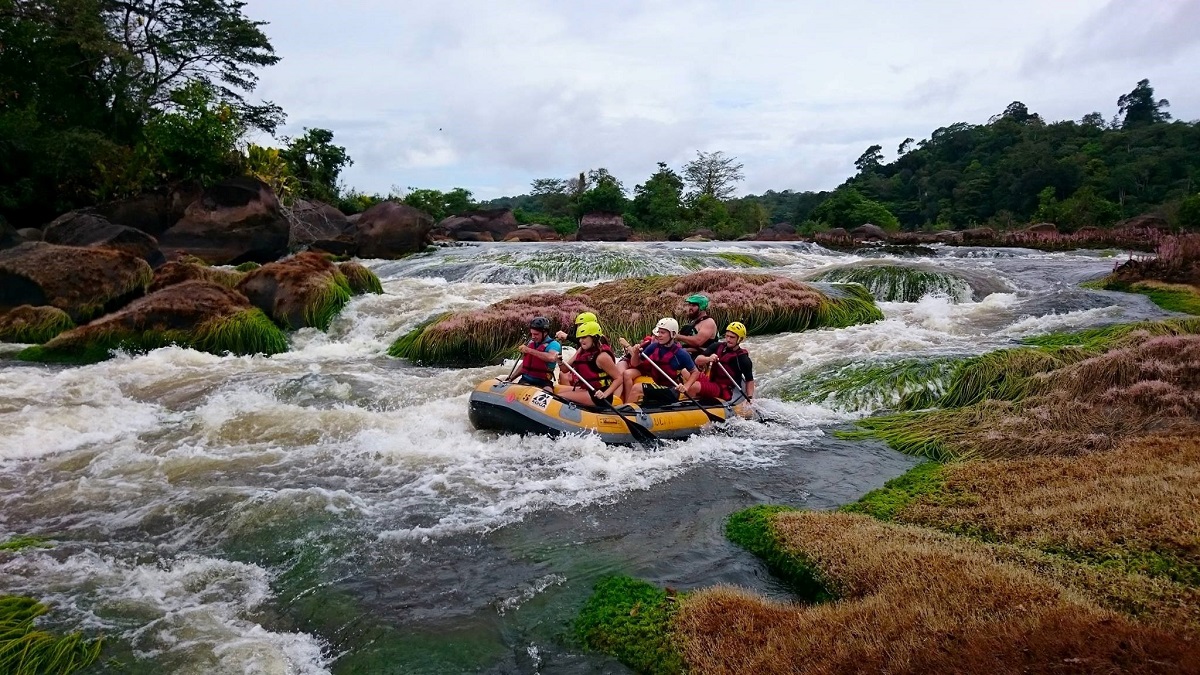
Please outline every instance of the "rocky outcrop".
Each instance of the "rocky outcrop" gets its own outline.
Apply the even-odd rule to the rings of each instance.
[[[41,344],[53,338],[62,332],[74,328],[75,324],[66,313],[56,307],[21,305],[4,314],[0,314],[0,342]]]
[[[64,332],[40,347],[34,347],[21,352],[18,357],[27,360],[89,363],[108,358],[112,350],[144,351],[174,344],[218,354],[273,354],[287,350],[287,337],[240,293],[215,283],[194,280],[167,287],[137,300],[121,310],[78,328]]]
[[[508,234],[503,240],[507,242],[539,242],[542,240],[539,233],[531,228],[520,228]]]
[[[850,233],[843,228],[833,228],[826,231],[817,233],[814,237],[815,241],[825,246],[839,247],[854,246],[854,240]]]
[[[447,217],[437,223],[433,230],[434,235],[439,235],[460,241],[502,241],[519,227],[511,209],[490,209],[470,211]],[[482,237],[485,232],[490,236],[486,238]]]
[[[334,207],[323,202],[299,200],[292,206],[289,249],[295,251],[304,248],[316,248],[340,255],[352,254],[355,245],[352,227],[347,217]]]
[[[95,212],[115,224],[134,228],[151,235],[157,237],[176,224],[183,218],[188,207],[203,196],[203,187],[198,183],[181,183],[168,190],[142,194],[131,198],[109,202],[95,207]]]
[[[632,229],[624,223],[623,218],[619,215],[594,213],[585,215],[582,220],[576,236],[576,241],[628,241],[632,233]]]
[[[789,223],[781,222],[765,227],[756,234],[754,238],[761,241],[793,241],[798,239],[795,227]]]
[[[267,262],[286,254],[290,231],[290,226],[275,195],[266,184],[254,178],[244,177],[218,183],[205,191],[202,197],[188,206],[182,219],[163,233],[159,244],[170,259],[187,252],[211,264],[235,264],[246,261]]]
[[[24,242],[37,241],[43,241],[43,230],[36,228],[21,228],[16,231],[19,238]],[[1,245],[0,248],[4,248]]]
[[[976,243],[984,244],[996,240],[996,232],[991,228],[983,227],[964,230],[959,233],[963,242],[967,244]]]
[[[1023,232],[1034,234],[1058,234],[1058,229],[1056,224],[1048,222],[1040,222],[1024,228]]]
[[[427,244],[433,224],[432,216],[416,208],[390,201],[385,201],[373,206],[362,213],[354,227],[354,235],[359,257],[391,259],[422,251]]]
[[[193,280],[199,280],[217,283],[229,288],[234,288],[246,275],[242,272],[212,267],[192,262],[173,261],[165,264],[155,271],[153,280],[148,289],[147,293],[153,293],[166,287]]]
[[[102,248],[61,246],[39,242],[29,242],[0,252],[0,311],[21,305],[50,305],[63,310],[77,323],[83,323],[99,315],[118,309],[143,294],[153,276],[153,271],[145,260],[125,252]]]
[[[52,244],[71,246],[104,248],[126,252],[146,260],[151,266],[156,268],[166,262],[155,238],[138,229],[112,223],[102,216],[84,211],[72,211],[60,216],[49,224],[43,231],[42,241]]]
[[[880,227],[871,223],[866,223],[851,230],[850,233],[851,237],[858,241],[887,241],[888,237],[887,232]]]
[[[283,260],[267,264],[249,273],[235,288],[280,325],[293,329],[311,326],[325,331],[333,319],[351,297],[352,291],[347,278],[324,256],[315,252],[304,252]]]
[[[554,228],[544,224],[531,224],[527,226],[523,226],[537,233],[541,241],[561,241],[562,237]]]
[[[1144,214],[1120,221],[1114,225],[1112,229],[1117,230],[1154,230],[1165,233],[1170,231],[1171,227],[1168,221],[1160,215],[1152,214]]]

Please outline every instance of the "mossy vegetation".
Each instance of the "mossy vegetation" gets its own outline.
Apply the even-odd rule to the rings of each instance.
[[[885,362],[840,364],[812,373],[808,373],[785,385],[781,396],[784,400],[822,404],[842,410],[921,409],[935,406],[944,394],[951,377],[963,359],[955,357],[908,358]]]
[[[237,272],[246,273],[260,268],[262,265],[256,262],[250,261],[241,263],[234,268]]]
[[[575,622],[575,633],[588,648],[612,655],[639,673],[658,675],[674,675],[685,671],[683,660],[672,638],[671,620],[676,608],[676,598],[646,582],[626,576],[615,576],[600,580]]]
[[[716,252],[713,256],[727,262],[736,267],[747,268],[760,268],[772,266],[770,262],[760,257],[748,254],[728,252]]]
[[[53,546],[43,537],[27,535],[14,535],[3,541],[0,541],[0,551],[15,552],[32,548],[52,548]]]
[[[879,320],[883,316],[868,292],[860,286],[845,285],[829,292],[785,278],[768,275],[711,270],[675,277],[641,277],[571,289],[564,293],[543,293],[511,298],[484,309],[439,316],[402,335],[392,346],[388,354],[432,365],[458,365],[477,366],[493,363],[510,354],[526,337],[528,321],[535,316],[547,316],[555,328],[570,326],[576,314],[587,310],[597,313],[608,336],[635,340],[650,332],[660,317],[682,315],[685,298],[693,293],[706,293],[712,303],[709,310],[720,326],[734,320],[744,322],[752,335],[804,330],[822,327],[842,327]]]
[[[350,300],[353,294],[349,282],[341,272],[335,272],[332,280],[319,286],[311,291],[306,298],[303,313],[305,325],[311,326],[323,331],[328,329],[333,320]]]
[[[887,481],[883,487],[869,492],[857,501],[842,507],[842,511],[852,513],[862,513],[884,521],[891,521],[901,511],[919,498],[928,499],[943,492],[946,486],[945,465],[937,462],[923,462],[898,477]]]
[[[59,334],[76,327],[68,314],[57,307],[23,305],[12,310],[6,314],[0,315],[0,342],[39,344],[49,341]]]
[[[954,301],[970,300],[973,291],[966,280],[954,273],[903,265],[861,264],[831,269],[817,276],[814,280],[818,281],[860,284],[869,289],[876,300],[887,302],[916,302],[928,295],[943,295]]]
[[[67,675],[80,671],[94,663],[99,656],[103,645],[103,638],[87,639],[80,632],[62,636],[34,627],[35,619],[50,612],[47,606],[31,598],[0,595],[0,672],[16,675]]]
[[[736,512],[729,517],[726,524],[726,536],[732,541],[763,560],[775,575],[786,582],[800,597],[810,602],[823,602],[835,597],[823,579],[819,570],[811,561],[783,548],[780,540],[772,525],[774,517],[781,513],[795,511],[792,507],[776,505],[759,505]]]
[[[345,262],[337,266],[346,279],[349,289],[353,295],[359,295],[367,293],[383,294],[382,282],[376,274],[361,264],[352,262]]]

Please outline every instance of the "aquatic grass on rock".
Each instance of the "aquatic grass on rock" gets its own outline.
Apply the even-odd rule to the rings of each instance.
[[[32,548],[52,548],[53,546],[44,537],[27,535],[16,535],[0,542],[0,551],[15,552]]]
[[[305,325],[314,327],[324,332],[328,329],[333,320],[350,300],[353,294],[347,278],[340,272],[335,272],[332,280],[311,289],[307,297],[303,311]]]
[[[838,364],[816,372],[806,373],[783,386],[782,400],[817,403],[848,411],[869,411],[885,409],[911,410],[933,407],[942,397],[953,373],[958,369],[962,357],[907,358],[886,362]]]
[[[937,503],[944,493],[946,486],[947,464],[929,461],[919,464],[903,474],[886,482],[883,487],[871,491],[855,502],[843,506],[839,510],[849,513],[861,513],[885,521],[892,521],[909,506],[917,501]]]
[[[870,290],[876,300],[887,302],[916,302],[929,295],[940,295],[950,298],[953,302],[968,301],[972,296],[972,289],[967,281],[953,272],[927,269],[904,265],[867,263],[828,270],[813,278],[818,281],[860,284]]]
[[[824,602],[836,598],[828,584],[811,560],[783,549],[779,536],[774,530],[773,523],[777,515],[796,510],[789,506],[764,504],[751,507],[731,514],[726,523],[725,533],[728,539],[763,560],[773,574],[784,581],[806,602]]]
[[[676,606],[676,598],[646,582],[625,576],[614,576],[599,580],[575,622],[575,633],[588,648],[613,655],[637,672],[655,675],[673,675],[685,671],[683,662],[673,640],[670,625]]]
[[[88,640],[80,633],[59,636],[35,627],[35,620],[48,612],[49,608],[33,599],[24,597],[0,595],[0,672],[16,675],[67,675],[83,670],[96,661],[103,646],[103,638]]]
[[[640,277],[570,289],[564,293],[543,293],[514,297],[483,309],[451,314],[422,325],[396,341],[388,353],[430,365],[483,365],[496,362],[513,351],[527,335],[527,325],[532,316],[547,316],[555,328],[570,327],[576,314],[586,310],[597,313],[608,337],[635,339],[649,333],[660,317],[682,315],[685,298],[694,293],[706,293],[711,300],[710,312],[720,327],[733,320],[744,322],[752,335],[804,330],[819,327],[843,327],[882,319],[881,313],[865,290],[857,286],[840,286],[840,293],[828,292],[781,276],[711,270],[681,276],[667,277]]]
[[[258,308],[250,308],[230,316],[216,317],[200,325],[188,338],[186,346],[202,351],[217,354],[231,353],[237,355],[259,354],[270,355],[286,352],[289,346],[286,335]]]
[[[22,305],[0,316],[0,342],[39,344],[46,342],[61,333],[76,327],[68,314],[62,310],[51,306],[38,306]]]
[[[376,274],[361,264],[354,262],[343,262],[338,265],[339,271],[345,276],[349,289],[353,295],[360,295],[366,293],[383,294],[382,282]]]

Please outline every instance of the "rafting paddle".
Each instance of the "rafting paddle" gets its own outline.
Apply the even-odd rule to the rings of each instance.
[[[748,403],[752,403],[752,399],[730,374],[728,370],[723,365],[719,360],[712,361],[717,365],[737,390],[741,393]],[[781,421],[775,418],[764,415],[755,410],[756,417],[762,422],[775,423],[781,423]]]
[[[661,441],[650,431],[636,422],[626,417],[606,398],[601,398],[600,401],[609,409],[624,421],[634,439],[642,445],[653,448],[659,447]],[[565,367],[595,395],[596,389],[585,379],[568,363],[564,361],[559,362]]]
[[[716,423],[726,423],[725,419],[717,417],[711,413],[685,390],[680,392],[699,409],[712,421]],[[678,386],[678,384],[650,358],[646,357],[641,360],[648,362],[665,378],[669,381]]]

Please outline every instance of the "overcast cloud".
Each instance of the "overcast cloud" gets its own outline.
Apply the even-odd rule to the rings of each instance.
[[[927,138],[935,128],[961,121],[981,123],[1016,99],[1049,120],[1077,119],[1094,110],[1112,118],[1118,97],[1147,77],[1178,119],[1200,118],[1200,94],[1195,66],[1200,60],[1200,0],[1012,0],[986,3],[945,0],[809,2],[686,2],[611,0],[603,3],[521,0],[499,2],[347,0],[248,0],[247,15],[270,23],[265,29],[283,61],[263,72],[258,95],[282,105],[289,115],[285,136],[306,127],[329,127],[356,163],[343,175],[348,185],[370,192],[386,192],[392,187],[469,188],[479,198],[524,193],[533,177],[570,176],[588,168],[607,167],[631,189],[664,161],[677,169],[699,150],[723,150],[745,162],[743,192],[831,189],[853,172],[853,162],[869,144],[881,144],[889,161],[904,137]]]

